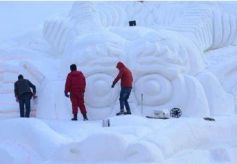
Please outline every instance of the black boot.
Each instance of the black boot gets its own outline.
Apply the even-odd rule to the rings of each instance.
[[[123,114],[127,115],[131,115],[131,113],[132,112],[128,111]]]
[[[121,110],[119,113],[116,113],[117,116],[125,114],[125,112]]]
[[[74,121],[77,121],[77,114],[73,114],[73,118],[70,120]]]
[[[82,113],[83,117],[84,122],[85,121],[88,120],[87,115],[86,113]]]

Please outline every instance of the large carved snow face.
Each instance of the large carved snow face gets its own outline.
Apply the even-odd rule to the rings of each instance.
[[[195,82],[188,82],[189,77],[183,76],[184,73],[189,74],[193,74],[201,69],[202,67],[200,60],[193,60],[198,58],[199,54],[189,46],[176,42],[175,38],[170,37],[170,34],[164,33],[159,34],[155,32],[148,32],[142,35],[138,32],[143,30],[135,30],[139,36],[132,40],[125,39],[122,34],[119,36],[114,33],[106,32],[86,35],[77,38],[68,54],[63,57],[64,65],[68,67],[72,62],[77,64],[80,70],[84,72],[87,82],[85,97],[86,104],[89,109],[88,111],[92,118],[102,118],[109,115],[120,108],[115,104],[118,102],[119,92],[119,87],[111,90],[111,85],[117,71],[115,67],[117,62],[120,60],[124,61],[128,67],[132,70],[134,78],[134,86],[130,101],[139,106],[143,103],[145,109],[150,112],[155,108],[170,108],[174,106],[183,108],[187,106],[187,103],[180,99],[179,95],[181,92],[185,98],[191,97],[189,89],[185,86]],[[130,28],[123,32],[128,34],[131,32]],[[143,102],[141,102],[141,95],[145,96]],[[192,56],[188,54],[192,52]]]
[[[174,107],[178,107],[183,109],[185,116],[195,112],[196,116],[208,113],[208,108],[205,99],[205,95],[198,91],[197,92],[191,91],[197,89],[202,90],[194,78],[190,77],[203,69],[203,62],[197,49],[190,43],[186,43],[185,38],[178,38],[184,40],[184,42],[177,41],[178,34],[165,31],[160,31],[160,33],[156,32],[150,32],[142,36],[139,41],[131,42],[129,48],[128,55],[131,62],[129,63],[135,77],[134,86],[134,94],[137,103],[144,106],[144,113],[149,113],[156,109],[170,109]],[[196,110],[196,106],[189,110],[190,106],[189,102],[196,103],[196,98],[190,99],[197,95],[202,96],[200,104],[202,104],[203,108]]]
[[[82,37],[78,37],[72,46],[70,52],[63,57],[63,68],[68,68],[71,63],[77,63],[78,69],[82,71],[86,77],[86,85],[85,100],[88,111],[90,118],[103,118],[110,115],[118,97],[119,88],[117,87],[113,89],[111,87],[112,82],[116,72],[115,66],[117,61],[121,59],[122,54],[124,54],[124,47],[126,40],[112,33],[106,32],[98,33],[86,35]],[[66,70],[65,74],[66,76],[67,72]]]

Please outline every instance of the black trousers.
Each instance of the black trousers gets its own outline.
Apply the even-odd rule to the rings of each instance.
[[[30,117],[31,106],[30,102],[32,95],[31,93],[26,93],[20,96],[19,97],[19,101],[20,113],[20,117]]]
[[[130,113],[131,111],[130,112],[130,107],[128,101],[128,99],[130,95],[132,88],[130,87],[121,87],[120,96],[120,100],[119,98],[120,102],[120,111],[123,112],[124,112],[124,105],[125,107],[127,112]]]

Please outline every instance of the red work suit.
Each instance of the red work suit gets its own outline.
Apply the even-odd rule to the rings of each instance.
[[[65,91],[66,93],[70,92],[70,97],[72,105],[72,112],[73,114],[77,114],[78,112],[78,107],[79,107],[82,114],[87,112],[84,103],[84,94],[86,85],[86,81],[84,76],[82,72],[78,71],[73,71],[69,73],[67,77],[65,87]]]
[[[121,62],[118,62],[117,66],[115,66],[119,69],[119,73],[115,79],[114,78],[113,84],[116,84],[121,78],[121,87],[131,88],[132,86],[133,79],[131,71]]]

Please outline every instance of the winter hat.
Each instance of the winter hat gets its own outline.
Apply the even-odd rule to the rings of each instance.
[[[72,64],[71,66],[70,64],[70,70],[72,71],[76,71],[77,69],[77,68],[76,64]]]
[[[18,77],[18,80],[23,79],[23,75],[21,73]]]

